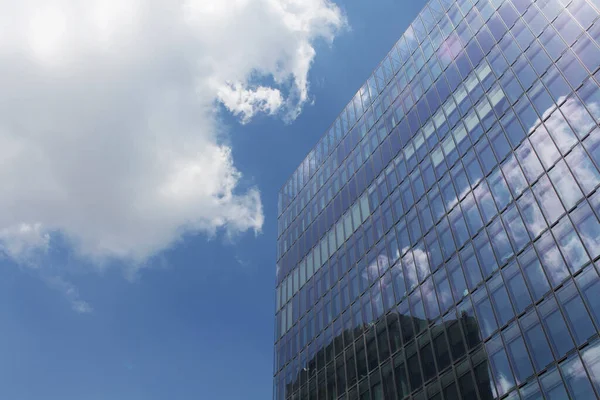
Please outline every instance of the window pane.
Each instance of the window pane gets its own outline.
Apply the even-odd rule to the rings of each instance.
[[[552,139],[543,125],[540,125],[530,137],[531,143],[541,162],[545,169],[548,170],[560,156],[560,155]]]
[[[487,235],[484,230],[475,238],[473,242],[478,259],[485,278],[486,277],[490,276],[498,267]]]
[[[452,287],[452,291],[457,302],[463,297],[468,294],[468,291],[463,272],[458,257],[454,257],[447,263],[448,273]]]
[[[560,252],[549,232],[545,232],[535,244],[535,247],[540,257],[545,270],[553,286],[556,286],[562,282],[569,274],[567,267],[565,264]]]
[[[508,358],[504,349],[500,336],[496,336],[493,340],[487,343],[486,347],[489,357],[491,367],[495,379],[495,383],[498,396],[502,396],[506,393],[516,384],[509,364]]]
[[[578,355],[575,354],[560,364],[560,368],[565,380],[567,388],[572,399],[577,400],[581,399],[581,400],[594,398],[595,394],[593,390],[585,370]]]
[[[583,243],[590,254],[594,258],[600,254],[600,224],[589,206],[587,202],[583,202],[572,212],[571,217],[574,224],[583,241]]]
[[[523,276],[516,262],[513,262],[502,271],[507,287],[511,299],[516,312],[520,313],[525,310],[525,308],[531,304],[531,298]]]
[[[600,341],[596,340],[593,344],[585,348],[582,352],[582,358],[585,365],[589,373],[596,390],[600,390]]]
[[[482,287],[473,295],[473,299],[481,333],[484,339],[488,337],[498,328],[491,304],[484,287]]]
[[[467,244],[467,246],[461,251],[461,255],[462,263],[468,285],[469,289],[473,290],[479,282],[481,282],[483,278],[478,262],[471,244]]]
[[[571,280],[565,286],[560,289],[556,295],[558,299],[558,303],[562,306],[564,312],[565,318],[574,337],[577,345],[581,345],[591,336],[597,332],[591,319],[575,286]]]
[[[496,202],[496,204],[499,210],[503,209],[511,200],[511,196],[505,181],[499,169],[496,169],[494,173],[488,178],[488,182],[492,193]]]
[[[567,163],[570,167],[578,183],[579,183],[586,194],[590,193],[600,182],[600,175],[581,145],[577,145],[566,158]]]
[[[542,376],[540,380],[543,391],[546,397],[546,399],[551,400],[567,399],[568,396],[559,373],[557,369],[553,367],[553,369]]]
[[[531,311],[523,317],[520,321],[521,326],[527,346],[533,358],[533,362],[536,370],[538,372],[551,362],[553,361],[552,354],[544,333],[539,323],[535,311]]]
[[[595,269],[593,268],[588,268],[580,275],[576,279],[577,284],[587,305],[596,324],[596,326],[600,326],[600,296],[597,294],[600,293],[600,279]]]
[[[538,382],[535,380],[526,385],[522,388],[521,388],[519,392],[522,400],[543,400],[543,396],[540,389]]]
[[[488,228],[488,234],[491,240],[492,246],[499,262],[501,265],[508,261],[508,259],[512,256],[513,252],[512,248],[507,235],[501,221],[498,217]]]
[[[518,160],[529,183],[531,184],[543,173],[543,168],[540,162],[529,141],[525,140],[516,150],[515,153]]]
[[[488,284],[488,289],[493,306],[500,326],[504,326],[514,315],[511,303],[509,299],[507,291],[502,279],[501,275],[497,274]]]
[[[561,159],[549,173],[549,176],[557,192],[567,209],[572,208],[583,195],[576,182],[566,165]]]
[[[539,306],[540,317],[544,325],[552,347],[555,353],[557,359],[565,355],[567,351],[573,347],[573,343],[563,318],[555,300],[554,297],[550,297]]]
[[[554,223],[565,212],[559,200],[547,177],[543,176],[533,187],[533,191],[541,207],[543,214],[550,223]]]
[[[531,191],[528,191],[518,200],[517,204],[520,210],[526,227],[530,235],[531,239],[534,239],[547,227],[546,222]]]
[[[533,372],[532,365],[521,334],[517,325],[514,324],[506,330],[503,335],[507,348],[507,352],[515,373],[517,384],[523,383]]]
[[[571,223],[567,217],[564,217],[552,230],[552,231],[569,269],[573,274],[580,270],[583,265],[589,260],[589,258],[580,240]]]
[[[513,194],[514,198],[518,197],[525,189],[527,186],[527,182],[515,157],[510,156],[506,162],[502,166],[502,170],[510,188]]]
[[[503,216],[503,220],[507,229],[508,234],[511,242],[517,253],[526,246],[525,245],[529,242],[529,237],[528,232],[522,220],[517,207],[514,205],[507,210],[506,210]]]

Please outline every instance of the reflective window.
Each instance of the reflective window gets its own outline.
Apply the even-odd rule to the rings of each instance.
[[[582,351],[582,359],[586,367],[592,382],[594,385],[597,391],[600,389],[600,341],[596,340],[593,344],[589,346]]]
[[[513,369],[517,384],[523,383],[533,372],[533,368],[526,349],[525,344],[520,331],[518,325],[514,324],[503,332],[503,337],[505,342],[508,355]]]
[[[501,275],[498,274],[488,282],[488,290],[499,325],[500,326],[504,326],[515,315],[505,286]]]
[[[547,399],[567,399],[568,397],[567,392],[565,388],[559,372],[555,367],[541,377],[540,380],[543,392]]]
[[[521,329],[522,329],[526,344],[532,356],[532,360],[536,371],[539,371],[554,360],[543,330],[542,329],[535,311],[531,311],[520,320]]]
[[[593,268],[589,268],[576,278],[577,284],[581,292],[585,302],[596,324],[596,327],[600,326],[600,297],[596,295],[600,289],[600,279],[595,269]]]
[[[274,380],[274,400],[297,398],[384,399],[410,396],[416,399],[529,399],[595,398],[600,391],[600,274],[600,126],[600,17],[598,0],[431,0],[355,95],[279,192]]]
[[[542,303],[539,307],[540,316],[546,330],[551,346],[553,349],[557,359],[566,354],[573,346],[573,342],[558,306],[554,297],[550,297]]]
[[[485,288],[482,288],[473,294],[473,301],[481,333],[482,338],[488,338],[498,327],[494,314],[491,303],[486,292]]]
[[[569,282],[557,292],[557,299],[563,310],[564,315],[577,345],[581,345],[596,332],[595,328],[590,318],[583,301],[579,294],[577,289],[573,282]]]
[[[494,377],[497,392],[498,396],[502,396],[510,390],[514,386],[515,382],[505,350],[500,336],[497,336],[486,344],[486,348],[490,362],[490,366]]]
[[[524,278],[517,263],[513,262],[507,267],[502,272],[506,283],[507,289],[516,312],[520,313],[526,309],[531,303],[531,298]]]

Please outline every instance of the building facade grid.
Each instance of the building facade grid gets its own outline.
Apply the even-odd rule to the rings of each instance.
[[[600,396],[600,190],[600,71],[600,0],[431,0],[281,190],[279,200],[275,330],[274,399],[516,399],[595,398]]]

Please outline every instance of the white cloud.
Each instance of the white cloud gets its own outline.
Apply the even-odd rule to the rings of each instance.
[[[279,90],[268,87],[260,86],[255,89],[247,89],[239,83],[222,86],[218,92],[219,100],[224,104],[227,109],[237,116],[240,116],[243,123],[249,122],[252,117],[258,112],[266,113],[271,115],[277,112],[282,105],[282,96]]]
[[[93,308],[85,301],[81,299],[78,289],[72,284],[59,276],[52,276],[45,279],[46,282],[49,286],[58,291],[64,296],[71,305],[71,307],[76,313],[84,314],[93,312]]]
[[[3,89],[0,104],[0,210],[0,242],[4,253],[19,262],[34,249],[45,250],[54,231],[67,238],[78,255],[100,261],[116,258],[137,264],[175,243],[186,231],[213,234],[221,228],[231,235],[249,230],[260,231],[264,218],[258,188],[238,189],[243,175],[236,169],[218,111],[219,102],[246,123],[258,113],[277,114],[288,120],[295,117],[309,97],[307,75],[315,54],[314,43],[320,39],[330,43],[346,22],[339,8],[328,0],[149,0],[94,0],[83,3],[75,0],[26,0],[19,2],[0,1],[0,84]]]
[[[37,223],[33,224],[23,223],[0,230],[0,251],[12,259],[17,259],[24,263],[30,264],[34,263],[37,258],[36,256],[42,254],[48,249],[50,238],[48,233],[43,232],[41,224]]]

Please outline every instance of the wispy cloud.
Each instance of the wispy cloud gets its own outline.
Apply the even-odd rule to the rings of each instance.
[[[78,289],[74,285],[63,278],[59,276],[52,276],[44,279],[47,284],[52,288],[60,292],[66,299],[70,304],[73,311],[82,314],[92,313],[93,309],[89,303],[81,299]]]

